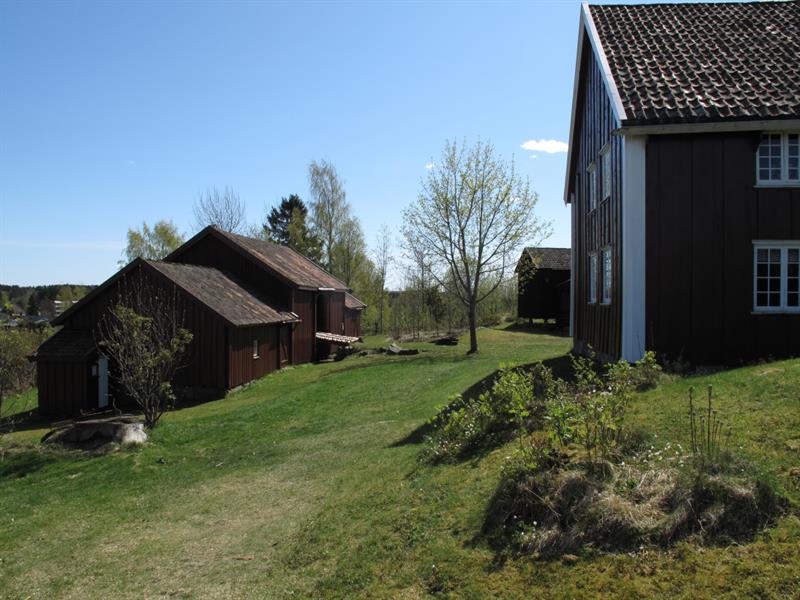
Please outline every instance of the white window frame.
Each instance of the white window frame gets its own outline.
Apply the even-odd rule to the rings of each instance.
[[[610,144],[606,144],[600,151],[599,155],[601,168],[601,201],[611,198],[611,161]]]
[[[779,132],[766,131],[762,133],[762,137],[769,135],[779,135],[780,139],[781,179],[761,179],[760,158],[761,160],[761,141],[756,152],[756,182],[759,187],[777,187],[800,186],[800,164],[798,166],[798,179],[789,179],[789,135],[798,135],[798,151],[800,154],[800,132],[795,131]],[[800,163],[800,156],[798,156],[798,162]]]
[[[588,205],[589,211],[595,210],[597,206],[597,172],[596,165],[593,161],[587,168],[588,178]]]
[[[589,255],[588,267],[589,273],[589,295],[588,302],[593,305],[597,303],[597,276],[598,266],[597,253],[592,251]]]
[[[258,359],[259,357],[259,343],[258,338],[254,338],[253,341],[253,359]]]
[[[610,245],[601,250],[602,259],[601,264],[602,295],[601,304],[606,305],[610,305],[612,301],[613,266],[613,257]]]
[[[800,240],[753,240],[753,313],[773,314],[778,313],[800,313],[800,306],[788,306],[788,249],[797,249],[800,254]],[[758,253],[759,249],[774,250],[780,250],[780,306],[759,306],[757,301],[758,287]]]

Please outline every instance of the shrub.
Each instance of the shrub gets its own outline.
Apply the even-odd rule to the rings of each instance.
[[[500,372],[489,390],[482,393],[476,398],[465,398],[459,395],[449,397],[447,404],[428,422],[435,433],[428,437],[423,457],[430,462],[437,462],[458,456],[468,450],[487,446],[506,441],[517,432],[539,428],[544,411],[544,396],[551,385],[555,385],[554,380],[541,370],[530,373],[518,368],[501,365]]]

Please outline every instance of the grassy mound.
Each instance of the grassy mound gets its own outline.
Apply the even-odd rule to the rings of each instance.
[[[682,457],[685,467],[658,465],[614,463],[551,454],[537,469],[522,465],[507,467],[487,510],[483,533],[496,549],[510,549],[518,553],[532,553],[547,559],[591,549],[611,552],[630,551],[647,546],[667,546],[688,538],[700,544],[724,544],[751,540],[756,532],[775,521],[786,505],[771,481],[752,467],[728,456],[714,465],[694,463],[692,457]]]

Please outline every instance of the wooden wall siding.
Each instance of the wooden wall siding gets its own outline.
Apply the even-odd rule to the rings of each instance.
[[[734,364],[759,357],[800,355],[800,314],[753,315],[753,239],[800,240],[800,188],[756,188],[755,155],[759,136],[751,134],[707,134],[702,135],[653,136],[648,139],[646,177],[647,194],[646,215],[646,321],[647,347],[674,358],[680,356],[699,364]]]
[[[174,262],[213,267],[231,275],[261,295],[273,306],[277,309],[285,309],[291,305],[291,287],[271,274],[251,259],[237,252],[221,241],[210,234],[196,243],[177,258]]]
[[[578,104],[578,144],[576,166],[579,181],[572,207],[574,220],[572,247],[575,254],[574,272],[572,279],[575,290],[575,309],[573,315],[573,339],[579,351],[589,345],[597,352],[609,357],[618,357],[621,350],[621,248],[622,243],[621,218],[621,189],[622,139],[611,133],[617,126],[607,91],[593,53],[586,52],[581,69],[581,91]],[[602,293],[601,262],[600,250],[606,246],[612,247],[612,300],[610,305],[601,305],[599,300]],[[605,144],[610,144],[612,181],[610,199],[602,200],[600,152]],[[589,252],[598,252],[597,290],[598,298],[597,304],[588,304],[589,280],[588,274]],[[597,208],[589,212],[589,179],[586,169],[593,161],[598,172]],[[585,39],[585,47],[590,47],[589,40]]]
[[[93,379],[95,387],[97,380],[91,376],[91,366],[94,361],[90,360],[86,362],[78,361],[45,361],[37,363],[37,380],[39,411],[42,415],[53,417],[76,415],[83,411],[97,408],[97,390],[93,395],[90,387]]]
[[[302,320],[293,326],[292,339],[292,364],[300,364],[310,362],[315,359],[316,307],[316,294],[308,291],[295,290],[293,294],[292,310]]]
[[[278,345],[279,325],[270,325],[268,326],[237,328],[229,328],[228,333],[229,338],[228,367],[229,377],[228,388],[233,388],[261,377],[279,368]],[[253,342],[257,338],[259,346],[259,358],[253,358]]]
[[[345,330],[345,294],[342,292],[334,292],[329,294],[328,305],[328,331],[337,334],[343,334]]]
[[[561,284],[570,280],[570,271],[566,270],[544,269],[538,269],[533,276],[520,283],[518,293],[518,316],[522,318],[535,319],[557,319],[561,311],[563,292]],[[567,295],[570,293],[567,283]]]
[[[345,309],[345,335],[353,337],[361,337],[361,315],[362,311],[358,310]]]

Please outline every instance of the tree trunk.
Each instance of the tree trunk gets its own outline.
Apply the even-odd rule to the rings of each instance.
[[[478,351],[476,323],[476,305],[474,301],[471,301],[468,307],[468,316],[470,335],[470,348],[467,354],[472,354]]]

